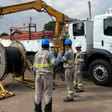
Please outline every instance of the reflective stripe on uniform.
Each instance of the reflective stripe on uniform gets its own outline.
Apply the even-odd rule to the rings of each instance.
[[[74,83],[74,84],[78,84],[75,80]]]
[[[52,66],[54,64],[55,60],[55,58],[53,58],[51,62]]]
[[[46,64],[40,64],[34,63],[34,67],[49,67],[53,65],[55,61],[55,58],[53,58],[51,62],[52,63]]]
[[[69,34],[64,34],[64,36],[67,36]]]
[[[35,64],[34,62],[33,67],[36,67],[36,63]]]
[[[73,60],[66,60],[70,63],[73,63],[74,62],[74,58]]]
[[[62,57],[64,61],[66,61],[68,60],[64,57],[66,56],[64,56]]]
[[[81,59],[75,58],[75,61],[83,62],[84,60],[85,59]]]
[[[84,84],[82,83],[78,83],[78,86],[82,86]]]
[[[64,57],[66,56],[61,57],[63,58],[63,60],[68,62],[69,63],[73,63],[74,62],[74,58],[73,60],[68,60]]]
[[[35,67],[48,67],[52,66],[51,62],[50,64],[39,64],[35,63],[34,66]]]
[[[73,91],[68,91],[69,94],[73,93]]]

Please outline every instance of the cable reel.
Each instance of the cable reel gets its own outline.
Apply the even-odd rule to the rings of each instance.
[[[8,73],[14,73],[15,77],[19,77],[23,75],[25,71],[26,67],[26,54],[25,49],[23,45],[23,44],[18,41],[14,41],[16,42],[12,42],[12,44],[8,47],[4,47],[1,43],[0,46],[0,81],[5,80],[3,79],[7,76],[4,76]]]
[[[12,42],[10,46],[6,47],[4,47],[1,43],[0,46],[0,80],[1,82],[2,81],[6,78],[8,73],[12,73],[14,76],[14,77],[18,77],[23,76],[26,68],[26,53],[25,48],[22,43],[18,42],[20,41],[15,41],[13,42]],[[0,95],[3,96],[2,99],[6,96],[12,96],[15,94],[13,93],[8,91],[4,89],[4,88],[1,83],[0,81],[0,88],[1,86],[2,92],[0,92]]]

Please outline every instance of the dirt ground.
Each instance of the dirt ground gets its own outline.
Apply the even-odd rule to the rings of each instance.
[[[53,92],[53,112],[112,112],[112,105],[111,107],[112,99],[112,86],[110,87],[103,87],[96,85],[86,76],[85,78],[84,76],[84,88],[85,92],[79,93],[74,93],[74,101],[69,103],[63,102],[63,99],[67,97],[67,90],[65,82],[64,82],[57,78],[56,81],[57,86]],[[0,112],[34,112],[34,94],[35,90],[25,86],[27,85],[25,84],[14,80],[14,84],[11,90],[15,95],[15,96],[1,100],[0,101]],[[7,86],[4,88],[8,90],[9,90],[10,84],[12,81],[12,77],[9,77],[9,78],[3,81],[2,84]],[[31,75],[30,72],[26,71],[25,74],[27,75]],[[44,97],[43,99],[43,106],[42,104],[43,112],[44,112]]]

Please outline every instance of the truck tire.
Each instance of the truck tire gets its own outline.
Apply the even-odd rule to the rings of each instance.
[[[27,58],[30,62],[33,66],[34,59],[34,56],[32,55],[28,55]],[[30,72],[31,70],[28,65],[27,63],[27,68]]]
[[[105,86],[109,86],[112,82],[112,69],[111,64],[107,61],[102,59],[98,59],[94,61],[90,64],[89,69],[89,75],[91,79],[96,85]]]

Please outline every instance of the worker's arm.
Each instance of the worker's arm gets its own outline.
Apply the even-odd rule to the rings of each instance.
[[[70,53],[68,52],[66,53],[65,54],[61,59],[61,62],[67,62],[65,61],[69,60],[70,56]]]
[[[55,66],[56,66],[61,62],[62,54],[58,54],[57,58],[55,60],[55,55],[54,57],[53,53],[49,54],[49,58],[48,56],[50,63]]]
[[[79,60],[80,58],[79,66],[79,70],[82,71],[84,64],[84,54],[80,54]]]

